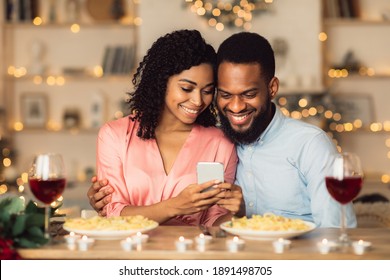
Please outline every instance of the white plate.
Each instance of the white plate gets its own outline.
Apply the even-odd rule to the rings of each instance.
[[[285,238],[287,239],[299,236],[311,231],[316,227],[314,223],[303,221],[310,227],[306,230],[299,231],[295,230],[287,231],[269,231],[249,230],[236,228],[232,228],[226,225],[232,223],[229,221],[220,225],[221,229],[222,229],[231,234],[240,236],[245,239],[260,240],[271,240],[281,238]]]
[[[137,233],[137,232],[141,232],[142,233],[147,232],[158,227],[158,223],[157,223],[144,228],[133,229],[129,230],[118,230],[114,231],[102,230],[88,230],[76,229],[68,227],[64,225],[64,229],[70,232],[73,232],[77,234],[89,236],[87,237],[92,238],[99,240],[110,240],[123,239]]]

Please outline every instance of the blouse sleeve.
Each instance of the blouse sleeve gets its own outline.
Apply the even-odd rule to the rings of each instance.
[[[115,129],[112,122],[103,126],[99,131],[97,142],[97,176],[99,180],[103,179],[107,179],[110,185],[114,190],[111,201],[107,206],[107,216],[119,216],[123,208],[127,205],[129,205],[129,195],[126,186],[123,174],[123,163],[121,155],[121,147],[123,147],[122,142],[126,142],[126,129]]]

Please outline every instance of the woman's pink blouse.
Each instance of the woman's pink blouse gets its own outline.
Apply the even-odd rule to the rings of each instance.
[[[197,125],[194,126],[178,155],[170,172],[166,175],[160,152],[155,139],[143,140],[136,135],[139,123],[133,121],[128,117],[106,123],[99,131],[97,146],[97,174],[99,179],[107,178],[114,189],[111,202],[107,206],[107,216],[119,216],[123,208],[128,205],[139,206],[151,205],[176,196],[189,185],[196,183],[196,164],[200,161],[214,161],[223,163],[225,170],[225,182],[234,183],[237,161],[237,155],[234,145],[225,137],[220,129],[214,127],[208,128]],[[211,226],[217,218],[229,212],[225,209],[215,205],[207,210],[196,214],[179,216],[168,221],[164,225],[196,225],[203,224]]]

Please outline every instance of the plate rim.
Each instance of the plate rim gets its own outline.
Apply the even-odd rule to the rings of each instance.
[[[303,221],[304,223],[310,226],[310,228],[305,230],[277,231],[261,231],[249,229],[242,229],[227,227],[226,224],[231,223],[231,221],[227,221],[221,224],[220,228],[231,234],[237,235],[243,238],[252,239],[263,240],[267,240],[274,239],[282,237],[287,238],[291,238],[299,236],[309,232],[313,230],[317,227],[315,223],[308,221]]]
[[[107,239],[108,238],[116,238],[126,236],[135,233],[139,232],[143,233],[154,229],[158,227],[159,225],[157,222],[154,224],[146,227],[140,228],[121,230],[96,230],[78,229],[72,228],[64,224],[63,227],[66,231],[71,232],[78,234],[90,236],[96,238],[96,239],[101,238]]]

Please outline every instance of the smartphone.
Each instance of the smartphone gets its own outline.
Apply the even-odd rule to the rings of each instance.
[[[222,182],[224,182],[224,168],[223,163],[217,162],[198,162],[197,165],[197,178],[198,184],[201,184],[208,181],[214,180],[218,180]],[[212,186],[202,191],[203,192],[214,189],[213,188]]]

